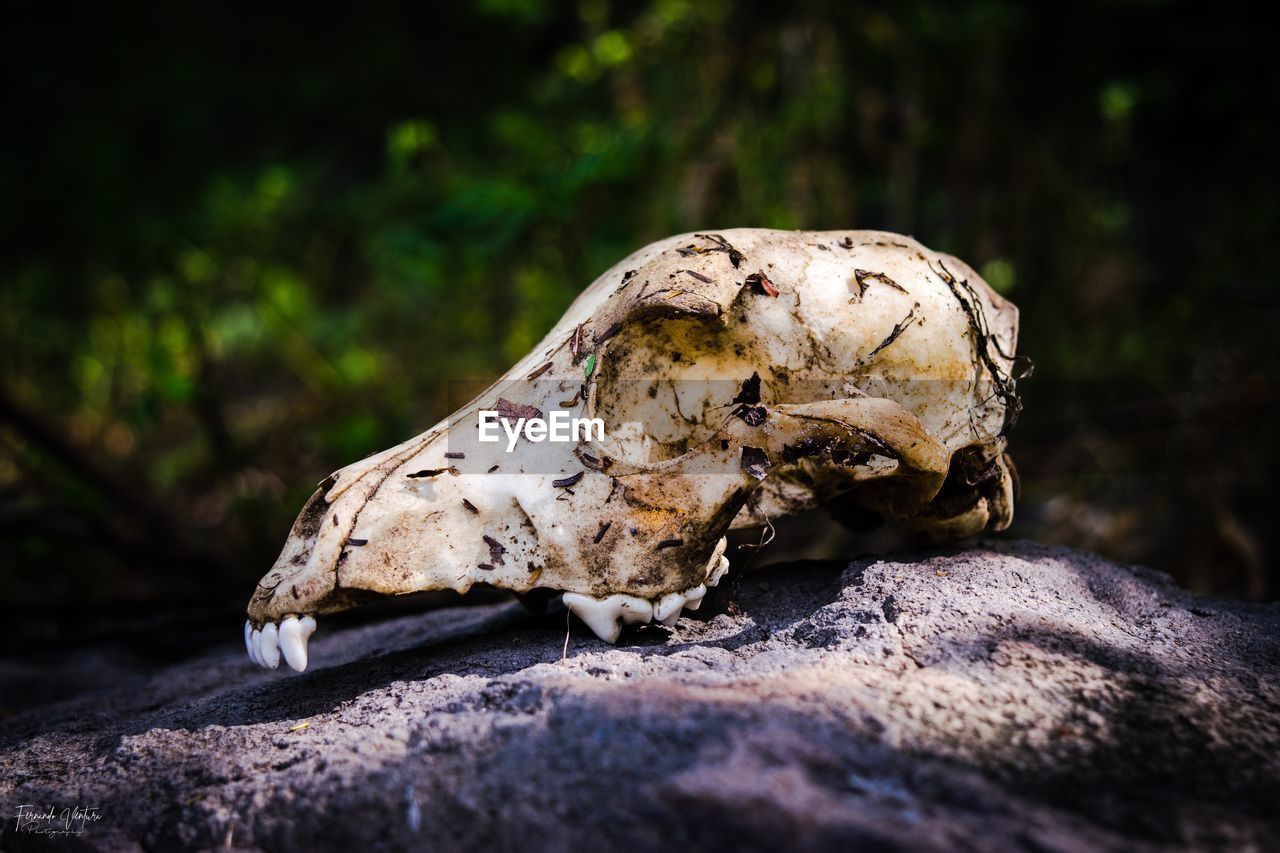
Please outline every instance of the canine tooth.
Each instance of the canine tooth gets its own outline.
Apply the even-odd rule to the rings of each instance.
[[[250,660],[253,661],[254,659],[252,643],[252,633],[253,631],[251,622],[246,620],[244,628],[244,637],[246,649]]]
[[[604,599],[598,599],[578,593],[567,592],[563,594],[564,605],[585,624],[603,641],[610,644],[616,643],[621,630],[621,596],[611,596]]]
[[[304,664],[308,659],[308,645],[309,639],[315,632],[317,628],[317,623],[315,618],[309,615],[299,618],[300,631],[304,660]]]
[[[661,597],[654,606],[653,613],[654,620],[669,627],[675,625],[686,602],[686,596],[680,593],[670,593]]]
[[[707,591],[706,585],[700,585],[685,592],[686,601],[684,607],[685,610],[692,612],[698,610]]]
[[[264,666],[274,670],[278,667],[280,660],[280,651],[278,643],[278,628],[274,622],[269,622],[262,628],[260,653],[262,657]]]
[[[260,666],[265,666],[261,653],[261,631],[258,629],[254,629],[251,636],[251,640],[250,655],[254,662]]]
[[[295,616],[288,616],[280,623],[279,634],[279,646],[285,660],[292,669],[298,672],[305,671],[307,664],[307,638],[310,632],[304,635],[303,623]],[[307,617],[311,622],[311,630],[314,630],[315,622],[311,617]]]

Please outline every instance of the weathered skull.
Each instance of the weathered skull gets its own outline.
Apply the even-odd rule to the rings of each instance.
[[[930,251],[909,238],[881,232],[785,232],[743,229],[674,237],[645,247],[604,274],[578,298],[547,338],[498,382],[436,428],[330,475],[304,507],[279,558],[249,601],[246,640],[252,659],[274,668],[282,656],[301,671],[315,615],[349,608],[374,597],[438,590],[465,592],[479,584],[520,593],[550,589],[607,643],[615,641],[623,623],[674,622],[727,570],[724,535],[731,526],[750,526],[839,497],[840,504],[875,513],[918,536],[950,539],[1009,525],[1015,480],[1004,452],[1005,434],[1019,410],[1012,375],[1018,313],[962,262]],[[540,441],[532,430],[515,442],[505,431],[555,411],[602,420],[604,428],[564,442]],[[498,412],[498,443],[481,442],[483,411]]]

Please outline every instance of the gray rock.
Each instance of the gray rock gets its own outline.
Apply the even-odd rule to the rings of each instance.
[[[260,848],[501,850],[688,849],[1015,849],[1280,848],[1280,607],[1208,601],[1178,590],[1164,574],[1027,543],[984,543],[978,547],[891,560],[780,566],[744,577],[734,606],[709,600],[705,618],[629,632],[614,649],[575,625],[563,658],[564,616],[523,619],[511,604],[455,609],[318,634],[311,645],[316,668],[300,676],[263,672],[246,661],[241,644],[168,668],[148,680],[9,719],[0,743],[0,802],[7,812],[1,847],[17,849],[75,844],[100,849]],[[101,817],[78,836],[52,839],[15,830],[19,804],[95,807]]]

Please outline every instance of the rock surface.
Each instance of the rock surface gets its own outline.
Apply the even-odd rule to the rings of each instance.
[[[1280,848],[1280,607],[1208,601],[1187,595],[1158,572],[1115,565],[1080,552],[1004,542],[885,560],[779,566],[743,578],[733,606],[710,600],[700,618],[631,632],[613,649],[575,625],[564,654],[565,617],[522,618],[513,604],[453,609],[316,635],[312,670],[302,675],[263,672],[247,661],[232,625],[226,650],[170,667],[148,680],[9,719],[0,743],[0,798],[4,849],[202,849],[206,848],[515,850],[678,849],[1015,849]],[[13,815],[22,804],[98,810],[78,837],[19,832]]]

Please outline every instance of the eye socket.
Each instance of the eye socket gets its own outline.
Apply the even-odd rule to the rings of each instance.
[[[931,504],[933,511],[945,514],[949,510],[953,512],[971,503],[976,495],[984,494],[1000,481],[1001,471],[999,463],[1000,455],[999,450],[990,445],[973,444],[960,449],[953,455],[946,479]]]

